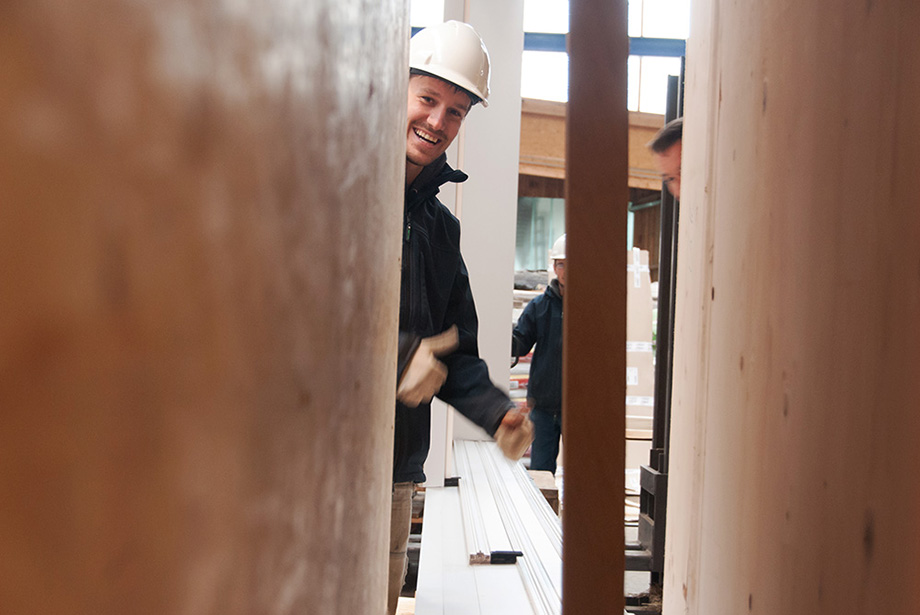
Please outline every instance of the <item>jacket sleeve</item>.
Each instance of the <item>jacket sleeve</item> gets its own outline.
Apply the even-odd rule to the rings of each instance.
[[[491,381],[486,363],[478,356],[478,320],[465,264],[461,258],[455,277],[448,308],[442,330],[455,324],[458,328],[459,338],[459,347],[454,353],[442,359],[448,370],[447,378],[437,396],[482,428],[490,435],[494,435],[503,417],[514,405],[506,394]]]
[[[536,343],[537,333],[536,316],[535,318],[536,307],[539,302],[539,296],[528,303],[520,317],[512,333],[512,356],[518,357],[527,355]]]
[[[399,331],[398,350],[397,383],[401,380],[402,375],[407,365],[414,355],[420,344],[421,340],[421,336],[407,332]]]

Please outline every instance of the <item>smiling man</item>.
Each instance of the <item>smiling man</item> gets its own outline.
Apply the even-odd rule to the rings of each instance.
[[[443,80],[420,72],[415,72],[409,81],[407,153],[406,182],[409,187],[425,167],[437,161],[444,153],[458,133],[462,123],[474,103],[472,97],[462,89]]]
[[[398,380],[395,425],[392,509],[391,515],[388,614],[394,614],[406,571],[406,550],[411,526],[411,500],[417,483],[425,482],[423,467],[429,451],[431,397],[436,395],[494,436],[507,457],[519,458],[532,438],[531,422],[515,410],[508,396],[491,382],[486,364],[478,355],[478,321],[466,267],[460,252],[460,223],[437,198],[440,186],[448,182],[464,182],[468,175],[447,165],[445,153],[474,105],[488,106],[490,57],[480,37],[471,26],[454,20],[421,30],[410,42],[406,160],[406,178],[399,328]]]

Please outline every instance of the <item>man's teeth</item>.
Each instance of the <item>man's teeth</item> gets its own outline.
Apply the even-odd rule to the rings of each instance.
[[[415,134],[420,138],[428,142],[433,144],[437,144],[440,140],[425,132],[416,129]]]

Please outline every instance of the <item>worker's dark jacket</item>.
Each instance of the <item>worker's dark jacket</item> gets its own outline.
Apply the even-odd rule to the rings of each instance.
[[[423,170],[406,192],[404,213],[398,373],[401,375],[420,339],[442,332],[456,324],[459,335],[459,349],[442,359],[448,370],[447,379],[437,396],[493,435],[508,409],[513,406],[506,394],[491,382],[486,364],[478,355],[478,322],[467,270],[460,253],[460,223],[436,197],[442,183],[466,181],[467,177],[462,171],[450,169],[444,155]],[[398,482],[424,482],[423,465],[428,455],[430,435],[430,404],[425,404],[410,409],[397,401],[396,408],[393,481]]]
[[[557,412],[561,410],[562,388],[562,352],[563,298],[559,292],[558,281],[554,279],[543,294],[530,301],[519,318],[513,331],[512,346],[512,356],[524,356],[536,345],[530,369],[527,391],[527,397],[534,400],[534,408]]]

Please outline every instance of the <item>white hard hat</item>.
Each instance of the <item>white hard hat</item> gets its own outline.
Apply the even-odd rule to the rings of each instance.
[[[566,235],[564,234],[557,239],[553,245],[551,252],[551,258],[554,260],[562,260],[566,258],[566,251],[565,247],[566,241]]]
[[[483,106],[488,107],[490,62],[488,51],[477,32],[468,24],[453,20],[425,28],[410,39],[409,69],[416,69],[443,79],[460,87],[481,99]]]

